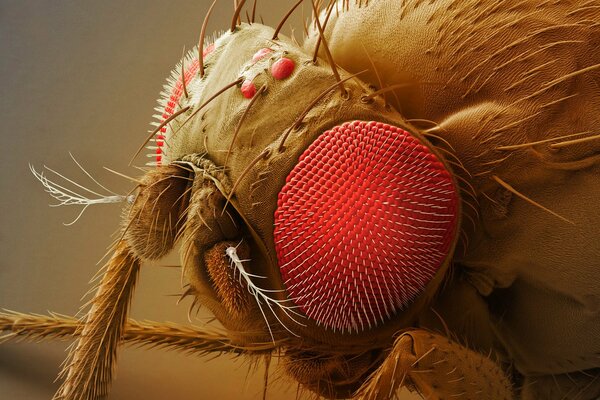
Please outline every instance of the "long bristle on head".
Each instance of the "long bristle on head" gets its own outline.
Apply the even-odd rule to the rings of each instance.
[[[204,49],[204,44],[207,24],[213,9],[217,1],[218,0],[214,0],[208,10],[203,22],[199,39],[198,46],[198,50],[199,70],[198,70],[200,77],[203,77],[205,72],[204,65],[204,57],[208,54],[204,53],[211,48]]]

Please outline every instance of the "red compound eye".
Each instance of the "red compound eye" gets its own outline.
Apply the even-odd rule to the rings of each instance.
[[[278,198],[278,205],[275,215],[275,246],[281,273],[289,295],[307,316],[325,327],[344,332],[358,332],[382,323],[414,300],[423,290],[447,258],[456,232],[458,197],[450,174],[432,152],[406,131],[383,123],[355,121],[335,127],[319,136],[301,156],[298,163],[288,176]]]

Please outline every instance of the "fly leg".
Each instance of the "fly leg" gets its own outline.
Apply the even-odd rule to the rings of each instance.
[[[404,386],[417,391],[426,399],[435,400],[449,399],[474,400],[481,399],[514,400],[514,395],[511,383],[501,367],[492,358],[467,348],[445,337],[425,330],[416,329],[402,332],[396,340],[392,349],[382,364],[358,391],[353,399],[370,400],[383,400],[392,399],[400,388]]]

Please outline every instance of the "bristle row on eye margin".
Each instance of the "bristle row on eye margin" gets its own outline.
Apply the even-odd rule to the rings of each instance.
[[[160,123],[162,123],[168,119],[177,109],[180,99],[183,94],[183,78],[180,74],[178,79],[172,83],[171,90],[169,94],[163,100],[164,107],[163,108],[162,113],[159,117]],[[161,165],[164,150],[163,148],[167,133],[168,126],[163,126],[157,134],[155,140],[156,147],[155,151],[156,155],[156,161],[157,165]],[[198,72],[199,66],[199,62],[195,58],[185,72],[185,78],[186,86],[195,77]]]
[[[423,290],[446,259],[456,232],[458,198],[451,175],[432,152],[406,131],[383,123],[355,121],[338,126],[324,133],[303,153],[280,192],[275,217],[275,244],[280,270],[289,295],[306,315],[321,325],[340,332],[360,332],[378,325],[409,305]]]
[[[182,58],[182,62],[184,62],[185,71],[182,77],[181,68],[177,68],[172,72],[172,76],[168,80],[161,98],[157,110],[161,114],[155,116],[159,122],[155,122],[156,126],[160,125],[170,117],[180,106],[180,102],[181,98],[184,93],[184,80],[189,92],[190,83],[198,76],[199,66],[199,62],[197,56],[190,59],[189,54],[194,54],[193,50],[192,52]],[[156,166],[161,165],[165,154],[165,148],[164,144],[168,139],[167,135],[168,125],[161,128],[157,133],[154,139],[154,146],[148,148],[155,153]],[[215,45],[212,43],[204,47],[203,58],[213,52]]]

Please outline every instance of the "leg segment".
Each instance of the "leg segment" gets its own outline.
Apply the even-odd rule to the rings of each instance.
[[[465,347],[442,336],[423,330],[403,331],[396,341],[388,357],[356,394],[355,399],[367,400],[376,399],[392,399],[399,388],[406,386],[417,391],[427,399],[485,399],[508,400],[514,399],[511,383],[499,365],[488,357]]]

